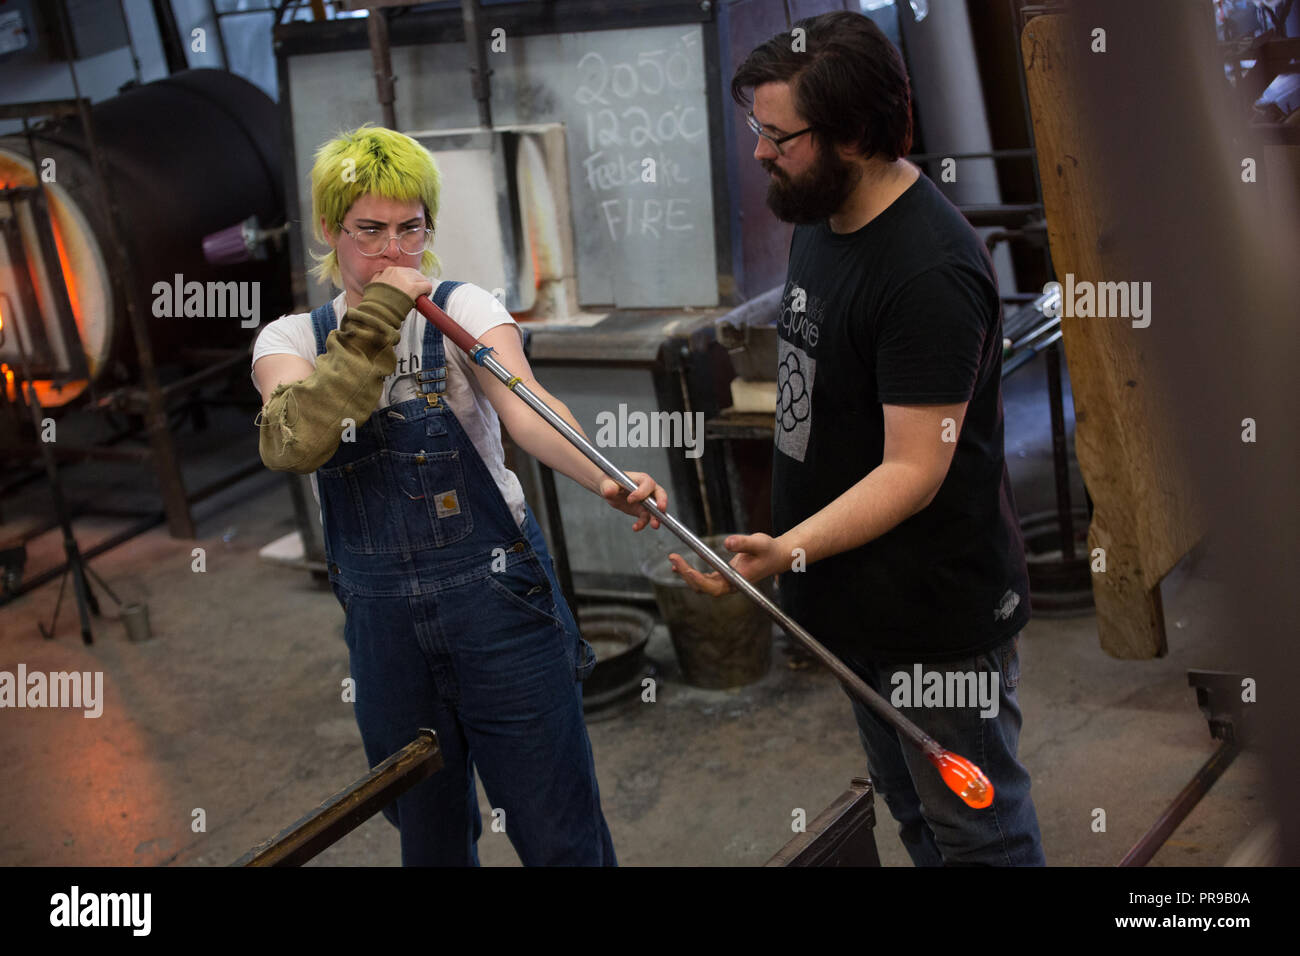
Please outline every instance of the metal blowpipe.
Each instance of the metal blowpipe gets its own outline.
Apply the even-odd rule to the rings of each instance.
[[[950,752],[893,707],[806,630],[786,614],[677,519],[659,508],[650,497],[641,502],[654,517],[754,603],[828,667],[853,695],[925,754],[949,787],[968,805],[979,810],[993,803],[993,787],[978,766],[962,756]],[[529,389],[494,357],[493,350],[478,342],[425,295],[414,300],[417,309],[480,366],[487,369],[624,490],[636,491],[637,483],[607,459],[590,442]]]

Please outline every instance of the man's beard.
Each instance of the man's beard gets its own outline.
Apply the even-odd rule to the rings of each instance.
[[[798,224],[814,223],[827,218],[839,210],[857,184],[862,171],[856,165],[842,160],[831,148],[823,151],[811,169],[797,180],[791,179],[770,160],[761,160],[763,168],[770,173],[775,173],[769,184],[766,200],[769,209],[781,220]]]

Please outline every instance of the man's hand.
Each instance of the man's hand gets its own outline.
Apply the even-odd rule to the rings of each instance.
[[[772,575],[787,572],[792,565],[792,555],[786,554],[786,547],[768,534],[758,533],[750,535],[730,535],[724,542],[724,548],[736,554],[728,564],[750,583],[756,583]],[[696,570],[679,554],[673,552],[669,557],[672,568],[694,591],[716,597],[736,589],[720,572],[714,571],[704,574]]]
[[[648,524],[655,529],[660,528],[660,523],[641,502],[653,495],[653,500],[660,510],[666,512],[667,508],[667,493],[648,474],[637,472],[627,472],[628,477],[637,482],[638,486],[634,492],[627,492],[612,479],[606,478],[600,483],[600,494],[610,503],[611,507],[638,518],[632,529],[634,532],[642,530]]]
[[[375,274],[367,285],[377,282],[382,283],[395,287],[410,297],[413,301],[421,295],[427,295],[431,294],[433,287],[431,280],[418,270],[408,267],[390,266]]]

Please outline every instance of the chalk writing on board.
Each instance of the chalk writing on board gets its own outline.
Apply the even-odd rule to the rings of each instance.
[[[663,48],[644,51],[615,62],[595,50],[586,51],[575,66],[578,83],[572,97],[583,109],[581,120],[586,154],[581,161],[582,179],[590,193],[602,198],[598,205],[612,241],[638,236],[658,238],[663,232],[692,231],[691,198],[674,194],[692,181],[686,172],[688,157],[707,133],[703,111],[690,100],[699,94],[697,35],[690,32]],[[649,179],[642,173],[651,160],[655,173]]]
[[[689,231],[694,229],[694,224],[689,221],[687,210],[691,203],[690,198],[674,197],[664,200],[655,198],[637,199],[612,199],[601,201],[600,206],[609,230],[611,240],[639,235],[660,238],[660,229],[668,231]]]
[[[597,193],[610,190],[630,183],[643,181],[644,157],[632,158],[622,153],[608,154],[604,151],[593,152],[583,161],[584,179],[591,191]],[[655,161],[656,177],[664,187],[687,183],[691,181],[677,162],[661,151],[656,154],[646,154]]]

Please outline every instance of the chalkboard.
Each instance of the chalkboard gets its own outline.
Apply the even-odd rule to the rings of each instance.
[[[556,90],[567,133],[571,196],[579,269],[579,301],[628,307],[717,305],[717,290],[707,108],[700,29],[685,26],[561,35],[562,72]]]

